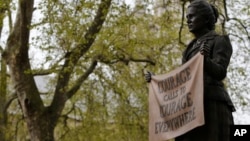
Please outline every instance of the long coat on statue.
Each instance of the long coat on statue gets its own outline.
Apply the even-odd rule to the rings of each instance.
[[[227,72],[227,68],[229,64],[232,53],[232,47],[228,36],[224,35],[218,35],[215,31],[211,31],[198,39],[192,40],[183,53],[183,58],[182,60],[184,64],[186,62],[190,59],[197,53],[199,53],[201,47],[204,43],[208,45],[210,49],[209,56],[205,56],[204,61],[204,103],[205,121],[205,125],[194,129],[187,133],[181,136],[176,138],[176,141],[229,141],[230,127],[233,123],[232,113],[235,109],[231,100],[227,92],[224,87],[223,80],[226,76]]]

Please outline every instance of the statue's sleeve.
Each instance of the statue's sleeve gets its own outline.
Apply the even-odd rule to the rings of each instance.
[[[213,48],[210,53],[212,57],[205,57],[204,62],[204,67],[205,71],[208,75],[214,79],[221,81],[222,80],[226,77],[227,72],[227,68],[229,64],[232,53],[232,46],[231,44],[228,36],[218,36],[213,40],[215,40],[214,43]]]

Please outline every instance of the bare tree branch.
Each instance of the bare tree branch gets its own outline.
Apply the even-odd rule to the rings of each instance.
[[[183,1],[182,6],[182,12],[181,25],[179,29],[179,43],[183,45],[184,45],[186,44],[182,41],[181,36],[182,38],[182,30],[184,26],[185,16],[185,7],[186,1]]]
[[[241,25],[241,26],[244,30],[246,34],[249,41],[250,41],[250,36],[246,26],[244,25],[242,21],[237,18],[230,18],[228,15],[227,5],[226,0],[223,0],[224,9],[225,13],[225,17],[224,17],[226,21],[230,21],[231,20],[235,21]]]
[[[223,6],[225,14],[225,18],[227,22],[229,18],[227,10],[227,5],[226,0],[223,0]]]
[[[246,26],[244,25],[242,21],[237,18],[228,18],[228,20],[232,20],[235,21],[240,24],[240,25],[244,30],[246,34],[249,41],[250,41],[250,36]]]

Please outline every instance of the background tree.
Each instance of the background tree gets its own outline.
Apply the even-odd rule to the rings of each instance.
[[[64,62],[58,73],[58,79],[55,90],[54,95],[52,102],[48,107],[44,105],[38,90],[35,83],[34,78],[33,72],[30,65],[28,52],[29,50],[29,39],[33,9],[33,1],[28,1],[22,0],[18,2],[18,9],[15,24],[8,38],[7,45],[3,56],[9,67],[10,71],[10,75],[14,84],[15,89],[18,97],[18,100],[22,109],[27,126],[29,130],[31,140],[38,141],[47,140],[54,140],[53,132],[59,117],[62,111],[67,100],[72,97],[79,88],[81,84],[88,76],[94,69],[97,64],[96,58],[92,59],[91,65],[87,68],[86,72],[81,75],[73,86],[68,86],[72,72],[72,71],[80,58],[82,56],[86,53],[91,46],[95,39],[98,32],[99,32],[107,14],[111,1],[109,0],[103,0],[100,4],[94,19],[92,23],[86,31],[80,42],[72,48],[65,55]]]
[[[1,57],[0,59],[0,139],[1,141],[5,141],[6,137],[5,138],[5,133],[7,132],[6,128],[7,124],[7,109],[9,105],[12,100],[12,98],[10,99],[7,98],[7,76],[7,68],[6,63]],[[3,26],[3,22],[7,12],[8,14],[9,12],[9,5],[11,1],[7,0],[8,1],[1,1],[0,4],[0,33],[2,33]],[[0,52],[2,55],[3,49],[3,48],[0,44]],[[1,40],[1,36],[0,34],[0,38]]]

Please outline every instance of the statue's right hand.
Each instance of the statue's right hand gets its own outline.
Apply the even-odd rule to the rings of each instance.
[[[148,71],[145,75],[145,79],[149,84],[151,80],[151,76],[154,75],[153,73]]]

